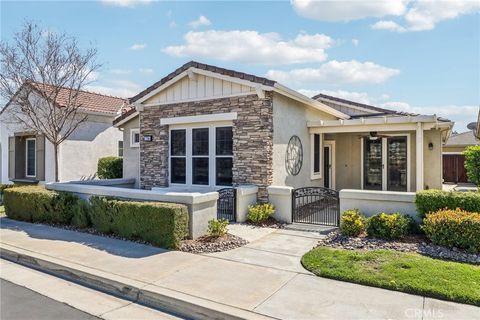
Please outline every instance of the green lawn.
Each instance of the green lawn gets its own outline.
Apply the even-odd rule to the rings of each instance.
[[[302,258],[302,263],[304,267],[319,276],[394,290],[480,306],[480,266],[435,259],[413,253],[405,253],[385,250],[363,251],[356,251],[318,247],[306,253]]]

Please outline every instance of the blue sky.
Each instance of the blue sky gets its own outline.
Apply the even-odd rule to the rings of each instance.
[[[126,97],[133,95],[189,60],[195,60],[279,80],[283,84],[309,95],[322,92],[362,102],[405,111],[442,115],[456,121],[455,131],[465,131],[467,122],[475,121],[480,99],[480,1],[433,1],[427,0],[351,1],[205,2],[165,2],[122,0],[94,1],[1,2],[1,39],[9,41],[25,20],[33,20],[49,31],[61,31],[77,37],[84,46],[95,45],[99,51],[99,60],[104,65],[88,89]]]

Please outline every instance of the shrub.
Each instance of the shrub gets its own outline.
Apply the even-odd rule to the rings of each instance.
[[[208,222],[208,233],[210,236],[219,237],[224,235],[227,234],[228,230],[229,221],[226,219],[213,219]]]
[[[108,157],[103,157],[98,160],[97,170],[97,174],[100,179],[109,179],[122,178],[123,172],[123,157],[110,156]]]
[[[409,234],[411,226],[413,219],[399,213],[389,214],[384,213],[380,213],[369,218],[367,224],[367,232],[368,236],[377,238],[388,239],[396,239],[401,238]]]
[[[255,223],[259,223],[264,222],[270,217],[274,214],[275,210],[272,204],[268,203],[264,204],[257,204],[253,206],[249,206],[248,208],[247,219],[252,222]]]
[[[476,253],[480,253],[480,213],[467,212],[467,211],[460,209],[444,209],[433,213],[427,214],[424,220],[423,229],[428,238],[435,244],[445,246],[450,248],[455,247],[468,250],[469,252]]]
[[[352,236],[356,237],[365,231],[366,224],[366,220],[364,216],[360,213],[358,209],[350,209],[352,210],[347,210],[342,214],[340,224],[340,229],[343,235]]]
[[[480,187],[480,146],[468,146],[463,153],[464,157],[465,155],[465,160],[464,165],[467,172],[468,179],[475,184]]]
[[[20,185],[12,184],[0,184],[0,196],[4,196],[3,195],[4,190],[10,188],[14,187],[18,187]]]
[[[72,225],[79,228],[85,228],[91,225],[90,216],[90,206],[88,202],[88,201],[83,200],[79,200],[76,204],[72,209],[73,213],[71,221],[71,225]]]
[[[141,239],[150,243],[161,247],[174,248],[178,246],[179,242],[188,236],[188,214],[187,207],[183,205],[170,203],[124,201],[101,197],[91,197],[91,220],[94,227],[99,230],[106,233],[110,232],[126,238],[135,239]]]
[[[423,219],[427,213],[435,212],[441,209],[455,209],[459,208],[471,212],[480,212],[480,192],[454,192],[435,190],[424,190],[416,193],[415,203],[420,216]]]
[[[4,190],[4,199],[6,215],[13,219],[34,222],[41,222],[65,224],[69,224],[74,214],[74,210],[77,205],[79,198],[73,194],[64,192],[59,193],[51,191],[39,186],[18,186],[14,188],[9,188]]]

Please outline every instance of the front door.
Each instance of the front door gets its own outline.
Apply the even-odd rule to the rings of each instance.
[[[370,190],[408,191],[408,156],[407,151],[408,149],[407,136],[392,136],[390,137],[385,137],[372,140],[365,138],[363,144],[364,155],[363,156],[363,189]]]
[[[335,151],[334,146],[334,142],[330,141],[325,141],[323,151],[323,176],[324,178],[323,183],[323,187],[331,189],[335,189],[335,185],[334,181],[335,179],[334,174],[334,155]]]

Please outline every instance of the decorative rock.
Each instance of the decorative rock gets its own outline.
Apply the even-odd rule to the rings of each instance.
[[[181,251],[199,254],[200,253],[207,253],[220,252],[230,250],[246,245],[249,242],[244,239],[237,236],[230,234],[220,237],[210,237],[206,236],[195,240],[185,240],[180,243],[179,250]]]
[[[319,241],[318,246],[325,246],[350,250],[357,250],[361,249],[366,250],[374,250],[381,249],[394,250],[404,252],[413,252],[432,257],[475,264],[480,264],[480,254],[474,254],[466,252],[457,248],[450,249],[445,247],[424,242],[419,239],[414,239],[418,241],[405,242],[397,241],[390,241],[381,239],[362,237],[350,237],[343,235],[338,231],[333,231],[324,238]]]

